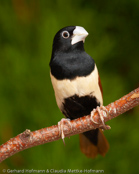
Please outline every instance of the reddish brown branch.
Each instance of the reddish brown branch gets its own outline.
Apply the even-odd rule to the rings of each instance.
[[[59,130],[57,125],[31,132],[30,130],[26,130],[22,133],[11,139],[2,145],[0,147],[0,162],[1,162],[7,158],[18,152],[31,147],[50,142],[60,139],[61,137],[59,134]],[[107,113],[103,112],[102,111],[104,119],[105,122],[114,118],[138,105],[139,105],[139,88],[138,88],[133,91],[116,101],[106,106],[106,108],[109,114],[106,118],[105,114]],[[65,123],[64,130],[65,137],[67,137],[76,134],[77,134],[93,129],[95,129],[102,126],[102,122],[101,121],[98,113],[96,112],[93,117],[94,121],[98,122],[98,124],[93,123],[89,116],[86,116],[75,120],[71,120],[72,130],[70,125],[66,124]]]

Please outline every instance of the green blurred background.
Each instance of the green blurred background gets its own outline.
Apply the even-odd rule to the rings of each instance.
[[[65,26],[72,25],[83,26],[89,33],[85,45],[86,52],[94,58],[98,67],[104,91],[104,106],[114,101],[139,86],[139,0],[121,0],[113,1],[109,0],[105,1],[97,0],[55,0],[51,1],[45,0],[0,0],[0,145],[13,137],[27,129],[35,130],[56,124],[63,116],[60,112],[56,104],[54,94],[49,75],[49,63],[51,56],[53,38],[57,31]],[[81,169],[104,170],[104,172],[109,174],[124,173],[128,174],[139,172],[139,137],[138,133],[139,129],[139,106],[132,110],[108,122],[112,129],[104,132],[110,144],[110,149],[105,157],[98,156],[95,160],[86,158],[80,151],[78,135],[65,139],[66,145],[64,146],[62,140],[57,141],[28,149],[12,156],[0,164],[0,174],[2,169],[39,169],[41,170],[54,168],[55,169]]]

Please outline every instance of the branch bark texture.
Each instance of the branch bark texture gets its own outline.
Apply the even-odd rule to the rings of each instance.
[[[61,138],[59,131],[58,125],[56,125],[49,127],[45,128],[35,131],[31,132],[31,131],[27,129],[22,133],[13,138],[12,138],[8,141],[0,146],[0,162],[13,155],[16,153],[31,147],[50,142],[55,141]],[[104,119],[104,123],[116,117],[129,110],[138,105],[139,105],[139,88],[138,88],[116,101],[106,106],[106,107],[108,114],[106,116],[106,112],[102,110],[102,114]],[[96,112],[95,111],[93,118],[94,121],[98,123],[99,124],[95,124],[91,119],[90,115],[79,118],[75,120],[70,121],[71,125],[65,123],[64,126],[64,133],[65,137],[68,137],[77,134],[101,127],[102,127],[102,122],[98,113]]]

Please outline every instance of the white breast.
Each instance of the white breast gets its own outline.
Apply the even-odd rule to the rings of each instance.
[[[89,75],[85,77],[78,77],[73,80],[63,79],[65,80],[57,80],[50,72],[50,75],[52,83],[55,93],[56,100],[57,104],[60,109],[62,108],[62,104],[65,98],[67,98],[76,94],[76,95],[81,96],[90,95],[94,96],[95,95],[101,104],[102,106],[103,102],[102,95],[99,87],[98,78],[98,71],[96,65],[95,66],[94,71]]]

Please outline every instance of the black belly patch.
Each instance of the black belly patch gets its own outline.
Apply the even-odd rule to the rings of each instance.
[[[63,109],[62,111],[64,115],[72,120],[86,115],[89,115],[92,110],[98,106],[100,106],[100,104],[97,100],[96,97],[88,95],[86,96],[79,97],[78,95],[75,95],[65,99],[63,105]]]
[[[63,105],[63,109],[62,111],[63,113],[66,117],[71,119],[71,120],[88,115],[90,114],[92,110],[98,106],[100,106],[100,102],[97,101],[96,97],[88,95],[89,96],[84,96],[80,97],[77,95],[75,95],[71,97],[65,99]],[[95,129],[95,130],[88,131],[83,133],[93,144],[97,146],[98,140],[98,133],[99,129]]]

